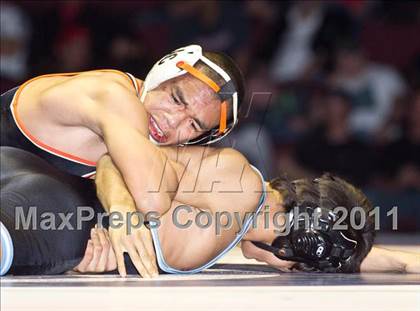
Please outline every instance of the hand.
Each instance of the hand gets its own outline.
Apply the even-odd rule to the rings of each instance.
[[[98,273],[115,270],[117,267],[116,261],[116,257],[112,248],[108,233],[106,229],[96,228],[91,229],[91,238],[88,242],[83,259],[73,270],[77,272],[84,273],[93,272]]]
[[[420,274],[420,254],[418,253],[409,253],[411,254],[407,255],[405,270],[406,273],[411,273]]]
[[[283,272],[291,272],[295,262],[290,261],[282,260],[278,258],[272,253],[268,251],[262,249],[254,245],[251,241],[247,241],[243,240],[241,244],[241,249],[243,254],[245,258],[251,259],[255,259],[260,262],[264,262],[273,267]]]
[[[134,265],[141,276],[145,278],[149,278],[158,276],[158,270],[156,262],[156,256],[154,250],[152,237],[149,229],[144,224],[137,228],[133,227],[128,231],[128,223],[126,220],[126,212],[121,214],[125,217],[120,228],[113,228],[110,226],[109,231],[109,235],[115,254],[119,273],[122,277],[126,277],[126,268],[124,262],[124,252],[128,253]],[[130,224],[136,225],[139,220],[138,214],[133,214]]]

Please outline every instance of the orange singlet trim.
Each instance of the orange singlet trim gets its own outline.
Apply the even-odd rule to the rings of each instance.
[[[35,137],[27,130],[19,116],[17,111],[18,99],[25,86],[27,86],[29,83],[44,77],[60,76],[71,76],[79,74],[85,72],[72,72],[70,73],[60,73],[48,74],[35,77],[27,81],[19,87],[12,101],[11,106],[12,110],[12,114],[18,127],[27,138],[34,144],[44,150],[57,155],[63,158],[67,159],[84,164],[90,166],[96,166],[96,162],[90,161],[69,153],[64,152],[59,150],[44,143]],[[124,76],[129,80],[131,85],[131,79],[127,75],[120,71],[111,69],[102,69],[100,70],[84,71],[87,72],[92,72],[96,71],[105,72],[112,72],[117,73]]]

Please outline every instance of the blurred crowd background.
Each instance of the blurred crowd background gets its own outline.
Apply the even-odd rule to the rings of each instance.
[[[398,231],[420,231],[420,1],[371,1],[349,0],[322,1],[55,1],[1,1],[1,88],[2,92],[34,76],[48,73],[80,71],[101,68],[113,68],[130,72],[142,80],[154,63],[166,53],[183,45],[198,43],[206,50],[226,52],[238,62],[246,78],[248,96],[241,108],[242,119],[238,128],[222,145],[237,148],[269,178],[286,173],[290,178],[313,177],[327,171],[341,176],[363,188],[374,204],[381,207],[381,229],[391,229],[391,218],[385,212],[398,205]]]

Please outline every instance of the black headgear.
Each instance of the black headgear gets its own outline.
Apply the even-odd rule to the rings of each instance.
[[[289,217],[290,233],[286,236],[278,236],[270,245],[260,242],[252,242],[257,246],[272,253],[279,258],[283,260],[294,261],[304,263],[316,271],[331,272],[339,272],[341,267],[353,254],[357,245],[357,241],[349,238],[342,231],[334,229],[334,225],[338,217],[333,211],[322,207],[314,208],[310,207],[304,208],[298,207],[288,213]]]

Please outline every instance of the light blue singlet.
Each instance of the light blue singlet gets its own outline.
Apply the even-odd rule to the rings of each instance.
[[[1,242],[2,252],[0,270],[0,276],[2,276],[6,274],[10,268],[11,265],[13,260],[13,245],[12,240],[8,231],[4,225],[0,221],[0,232]]]

